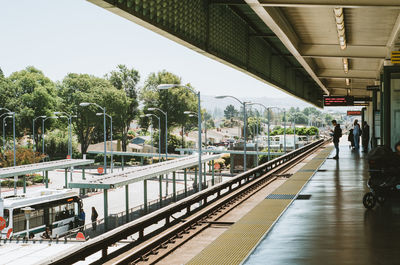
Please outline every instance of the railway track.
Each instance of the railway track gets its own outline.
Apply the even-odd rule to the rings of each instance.
[[[288,161],[279,165],[259,176],[248,179],[246,183],[239,185],[235,188],[231,186],[231,191],[224,196],[217,196],[208,203],[195,212],[175,219],[176,223],[158,234],[145,240],[129,249],[125,248],[115,252],[94,263],[95,264],[154,264],[159,262],[183,245],[189,240],[198,235],[211,226],[229,226],[233,224],[232,222],[219,222],[221,218],[281,176],[288,177],[287,171],[292,168],[302,161],[317,149],[327,143],[322,141],[321,143],[299,154]]]

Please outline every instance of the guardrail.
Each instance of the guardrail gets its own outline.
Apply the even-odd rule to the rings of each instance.
[[[159,231],[171,226],[171,225],[182,221],[183,220],[172,216],[186,210],[185,215],[189,215],[193,212],[198,210],[202,207],[192,207],[193,205],[200,204],[204,207],[207,203],[209,197],[216,199],[223,197],[245,184],[267,173],[277,167],[310,150],[322,145],[325,141],[321,139],[291,152],[281,156],[259,166],[237,175],[226,181],[196,193],[188,197],[129,223],[125,224],[71,249],[63,253],[61,253],[56,257],[47,260],[42,264],[58,264],[73,263],[82,260],[86,257],[95,253],[101,251],[104,258],[107,254],[107,247],[119,241],[127,238],[135,234],[138,235],[137,243],[142,241]],[[164,221],[164,227],[160,228],[145,235],[145,229],[161,221]]]

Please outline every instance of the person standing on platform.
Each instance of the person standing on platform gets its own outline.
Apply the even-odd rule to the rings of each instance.
[[[332,158],[335,159],[339,159],[339,142],[340,138],[342,135],[342,131],[339,124],[338,125],[336,120],[332,120],[332,125],[334,126],[334,130],[331,130],[333,134],[332,133],[333,138],[333,142],[336,150],[336,155]]]
[[[92,212],[91,216],[92,226],[93,231],[96,231],[97,226],[97,222],[98,214],[95,208],[96,207],[92,207]]]
[[[361,131],[360,124],[359,126],[358,121],[356,118],[354,121],[353,133],[354,137],[354,141],[355,149],[358,150],[359,150],[359,146]]]
[[[79,219],[79,226],[83,226],[85,223],[86,215],[83,209],[82,208],[78,217]]]
[[[363,152],[368,152],[369,135],[369,130],[370,128],[366,121],[363,121],[362,134],[361,136],[362,140]]]

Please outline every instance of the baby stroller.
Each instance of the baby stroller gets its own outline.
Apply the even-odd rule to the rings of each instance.
[[[367,156],[367,160],[368,160],[370,177],[367,184],[370,190],[370,191],[365,194],[363,198],[363,203],[365,208],[370,209],[374,207],[376,203],[383,204],[385,200],[393,195],[398,192],[400,193],[400,160],[391,149],[384,146],[380,146],[373,149]]]

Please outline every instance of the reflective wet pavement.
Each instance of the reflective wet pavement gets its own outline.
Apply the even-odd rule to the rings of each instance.
[[[311,194],[310,200],[296,200],[281,217],[269,233],[260,243],[249,257],[244,264],[302,264],[306,265],[317,264],[374,264],[400,264],[400,201],[388,201],[382,206],[377,206],[371,210],[367,210],[363,207],[362,200],[364,193],[368,191],[366,184],[368,177],[367,161],[363,158],[364,154],[350,151],[344,144],[341,149],[339,162],[328,158],[300,194]]]

